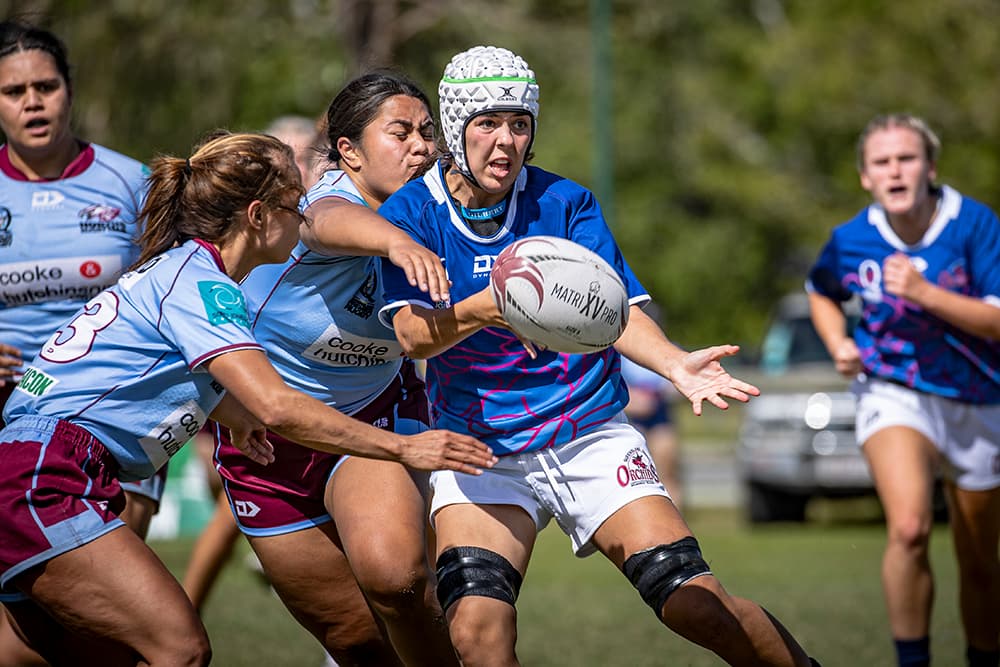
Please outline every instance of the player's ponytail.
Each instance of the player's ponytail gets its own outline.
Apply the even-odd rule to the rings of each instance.
[[[191,239],[198,238],[208,242],[217,242],[239,229],[246,219],[240,215],[254,199],[276,206],[290,189],[302,193],[301,182],[291,148],[271,136],[259,134],[233,134],[221,129],[208,136],[188,159],[162,155],[152,160],[146,199],[140,215],[141,234],[139,238],[140,256],[133,268],[140,266],[152,258]]]
[[[133,268],[140,266],[150,259],[183,242],[180,221],[182,216],[181,193],[186,183],[187,177],[185,171],[189,169],[187,161],[176,157],[163,156],[154,159],[147,182],[148,188],[143,208],[140,214],[140,220],[142,232],[138,241],[141,249],[140,256]]]

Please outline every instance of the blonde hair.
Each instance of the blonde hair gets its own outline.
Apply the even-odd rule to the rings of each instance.
[[[859,137],[856,150],[857,167],[859,172],[864,171],[865,146],[868,138],[875,132],[892,128],[903,128],[912,130],[920,136],[924,145],[926,159],[933,164],[937,162],[941,148],[941,143],[938,137],[923,119],[909,114],[898,113],[877,116],[868,122]]]

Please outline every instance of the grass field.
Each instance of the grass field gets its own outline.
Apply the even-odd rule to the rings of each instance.
[[[784,622],[824,667],[893,665],[878,577],[884,525],[866,518],[821,519],[806,525],[783,525],[750,529],[733,510],[695,509],[688,518],[715,573],[731,592],[759,601]],[[647,666],[695,667],[721,664],[715,656],[690,644],[660,626],[624,577],[598,555],[581,561],[571,555],[568,540],[552,526],[541,534],[519,601],[519,656],[526,667]],[[321,647],[294,622],[265,584],[237,558],[226,570],[206,610],[205,619],[215,650],[215,666],[319,667],[322,663]],[[935,665],[961,665],[964,648],[957,614],[956,577],[949,536],[944,526],[936,526],[932,544],[932,560],[937,576],[938,597],[932,631]],[[180,575],[192,540],[158,541],[152,544],[176,574]]]

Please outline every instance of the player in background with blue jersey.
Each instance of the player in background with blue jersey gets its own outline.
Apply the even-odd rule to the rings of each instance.
[[[526,164],[538,119],[538,84],[524,60],[504,48],[476,47],[453,57],[439,86],[441,123],[451,156],[389,198],[379,212],[443,258],[452,282],[451,300],[434,303],[408,285],[400,271],[384,267],[388,305],[383,312],[409,356],[428,359],[427,379],[434,425],[473,434],[491,446],[501,461],[481,476],[432,473],[432,512],[437,541],[438,593],[447,616],[452,639],[464,665],[516,665],[516,599],[538,531],[554,517],[581,557],[599,550],[632,581],[660,621],[683,636],[716,652],[731,664],[810,665],[806,653],[779,623],[753,602],[729,595],[709,570],[693,535],[653,471],[645,441],[623,416],[628,391],[620,376],[620,353],[670,379],[701,414],[704,401],[725,409],[727,399],[745,401],[758,390],[726,373],[719,360],[738,351],[727,345],[687,353],[674,346],[640,307],[649,297],[622,257],[591,192],[568,180]],[[528,350],[507,327],[489,293],[488,280],[493,259],[514,240],[534,235],[553,235],[571,239],[602,255],[624,279],[632,306],[626,330],[614,348],[590,355]]]
[[[494,462],[488,448],[467,436],[438,431],[406,436],[375,428],[348,417],[283,382],[252,335],[240,282],[257,265],[284,262],[299,239],[301,180],[289,146],[265,135],[219,133],[202,144],[189,159],[156,158],[141,218],[140,260],[114,286],[98,294],[50,337],[25,371],[3,413],[7,425],[0,433],[0,504],[7,509],[0,531],[0,598],[29,601],[10,608],[15,622],[32,647],[56,664],[206,664],[212,656],[205,630],[184,591],[150,548],[117,518],[124,501],[118,480],[146,479],[198,431],[209,415],[232,428],[234,445],[259,464],[273,462],[273,450],[265,438],[267,429],[319,450],[398,460],[418,469],[452,467],[473,472]]]
[[[439,258],[374,212],[389,195],[426,168],[435,150],[434,124],[426,94],[399,73],[382,70],[363,75],[346,84],[329,105],[325,126],[328,159],[333,165],[306,194],[300,206],[311,222],[302,229],[302,240],[285,264],[258,267],[244,282],[254,334],[286,383],[356,419],[403,434],[428,429],[427,398],[422,384],[391,331],[378,322],[383,300],[379,255],[398,263],[416,262],[436,282],[429,298],[440,299],[447,291],[447,277]],[[340,664],[458,665],[435,594],[425,538],[426,506],[420,487],[426,488],[426,473],[415,478],[399,463],[321,453],[272,435],[276,462],[265,467],[250,461],[225,441],[217,450],[218,466],[237,520],[259,558],[269,580],[294,617],[319,640]]]
[[[929,630],[934,586],[927,550],[933,521],[932,496],[936,473],[943,474],[960,581],[960,606],[970,667],[997,666],[1000,659],[1000,560],[997,555],[1000,538],[1000,221],[991,209],[936,181],[940,141],[924,121],[911,115],[895,114],[873,118],[860,135],[857,154],[861,183],[875,201],[834,231],[810,273],[808,286],[813,321],[840,372],[855,379],[852,388],[858,400],[857,438],[868,461],[886,515],[888,539],[882,562],[882,582],[900,666],[930,664]],[[864,304],[863,315],[851,338],[839,304],[857,295]]]

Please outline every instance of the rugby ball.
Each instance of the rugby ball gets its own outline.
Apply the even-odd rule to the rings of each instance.
[[[627,324],[629,309],[627,290],[616,272],[601,256],[569,239],[547,236],[535,236],[520,239],[504,249],[494,262],[490,275],[491,292],[498,309],[512,329],[522,337],[547,349],[568,353],[583,353],[600,351],[612,345],[619,337]]]

